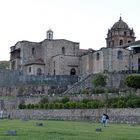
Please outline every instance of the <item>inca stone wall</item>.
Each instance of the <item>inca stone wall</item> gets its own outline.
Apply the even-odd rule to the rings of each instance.
[[[60,109],[58,110],[55,109],[51,110],[10,110],[5,111],[5,114],[10,114],[13,119],[19,119],[23,118],[30,119],[38,119],[47,120],[51,119],[58,120],[82,120],[87,121],[100,122],[101,117],[104,112],[105,114],[105,109]],[[128,123],[133,124],[137,123],[140,124],[140,108],[134,109],[128,108],[130,109],[109,109],[107,110],[107,114],[108,114],[110,118],[109,120],[110,122],[123,123]]]

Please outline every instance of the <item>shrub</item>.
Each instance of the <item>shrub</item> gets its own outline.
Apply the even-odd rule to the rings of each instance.
[[[88,89],[84,88],[80,90],[80,93],[83,94],[88,94],[89,93]]]
[[[44,105],[44,109],[48,109],[48,103],[45,103]]]
[[[131,74],[133,75],[128,75],[125,79],[125,84],[129,87],[133,88],[138,89],[140,88],[140,75],[136,74]]]
[[[54,103],[48,103],[48,109],[54,109]]]
[[[39,108],[39,104],[34,104],[34,108],[37,109]]]
[[[87,108],[87,104],[86,104],[82,102],[78,102],[77,104],[77,108],[82,109],[86,109]]]
[[[57,109],[62,109],[63,108],[63,104],[61,103],[54,103],[54,108]]]
[[[117,103],[117,107],[120,108],[125,108],[126,106],[126,104],[124,100],[119,100]]]
[[[48,98],[45,98],[41,99],[39,103],[42,104],[48,103]]]
[[[67,101],[68,102],[71,100],[67,97],[64,97],[64,99],[63,97],[61,101],[64,105]]]
[[[24,104],[19,104],[18,108],[21,109],[26,109],[26,105]]]
[[[76,108],[77,105],[76,102],[70,101],[68,103],[67,101],[64,105],[65,108],[67,109],[71,109]]]
[[[42,102],[40,105],[39,103],[39,108],[42,109],[44,109],[44,104]]]

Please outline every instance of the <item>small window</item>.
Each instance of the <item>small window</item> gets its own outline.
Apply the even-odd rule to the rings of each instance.
[[[54,64],[54,69],[55,67],[55,61],[53,62]]]
[[[114,40],[112,40],[112,47],[114,47]]]
[[[128,43],[131,43],[131,40],[129,40]]]
[[[125,32],[127,31],[124,31],[124,35],[125,37],[127,33]]]
[[[29,67],[29,73],[31,73],[31,67]]]
[[[108,42],[108,47],[110,47],[110,42]]]
[[[98,52],[96,55],[96,60],[99,60],[100,58],[100,54]]]
[[[56,74],[56,72],[54,68],[54,77]]]
[[[120,60],[124,59],[123,58],[123,52],[122,51],[118,51],[117,58]]]
[[[36,54],[35,53],[35,48],[32,48],[32,55]]]
[[[65,54],[65,47],[62,47],[62,54]]]
[[[119,44],[120,46],[123,45],[123,40],[120,40]]]

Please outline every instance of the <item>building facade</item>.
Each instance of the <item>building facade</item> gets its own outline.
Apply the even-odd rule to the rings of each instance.
[[[106,41],[106,47],[102,48],[99,50],[95,50],[91,49],[85,50],[80,49],[79,43],[63,39],[53,39],[53,30],[48,30],[46,34],[47,38],[43,41],[38,43],[37,42],[21,41],[17,42],[14,46],[11,47],[10,58],[10,69],[15,70],[19,70],[23,71],[26,75],[87,75],[91,73],[110,72],[119,72],[136,71],[140,71],[140,41],[135,41],[135,34],[133,28],[131,30],[129,27],[121,18],[116,22],[114,24],[111,29],[108,30]]]

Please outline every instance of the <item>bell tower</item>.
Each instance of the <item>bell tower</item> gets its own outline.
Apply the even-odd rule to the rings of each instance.
[[[50,28],[47,32],[47,39],[52,40],[53,38],[53,32]]]

